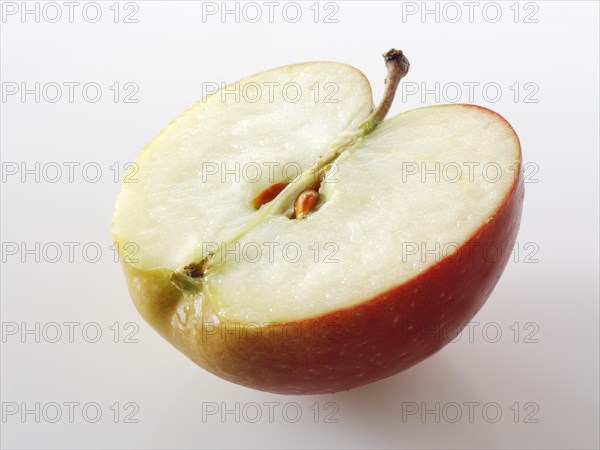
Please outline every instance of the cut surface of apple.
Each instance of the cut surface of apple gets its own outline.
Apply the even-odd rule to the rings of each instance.
[[[519,139],[509,124],[493,111],[470,105],[443,105],[412,110],[375,124],[370,85],[359,70],[340,63],[305,63],[274,69],[245,79],[198,102],[165,128],[144,150],[136,162],[138,183],[124,183],[113,219],[113,236],[122,251],[129,289],[140,314],[166,338],[197,363],[225,379],[260,389],[284,393],[332,392],[353,387],[402,371],[439,349],[469,321],[486,300],[502,272],[518,230],[523,196]],[[298,194],[311,186],[319,175],[318,202],[303,219],[289,215]],[[290,182],[274,199],[255,210],[251,201],[271,185]],[[433,343],[418,334],[421,329],[454,325],[453,332]],[[303,93],[291,102],[287,90],[291,84]],[[261,99],[235,94],[261,89]],[[296,328],[292,338],[281,331],[292,323]],[[325,101],[322,89],[326,85],[335,93]],[[135,254],[127,254],[127,243],[134,243]]]

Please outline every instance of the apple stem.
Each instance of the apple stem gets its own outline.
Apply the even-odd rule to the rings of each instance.
[[[408,72],[410,66],[409,62],[401,50],[391,49],[383,55],[388,73],[385,82],[385,89],[383,97],[379,105],[375,108],[366,121],[361,124],[359,128],[363,131],[363,136],[372,132],[385,118],[393,102],[397,88],[401,79],[405,77]]]

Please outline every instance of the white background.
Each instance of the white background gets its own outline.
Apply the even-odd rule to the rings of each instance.
[[[403,14],[422,2],[337,2],[336,23],[324,23],[324,14],[334,7],[321,4],[318,24],[308,2],[301,5],[302,19],[292,24],[276,9],[273,23],[269,23],[265,4],[258,24],[217,15],[202,19],[202,2],[150,2],[119,6],[119,23],[115,23],[113,2],[101,3],[102,18],[93,24],[82,15],[83,1],[70,24],[67,6],[62,5],[63,19],[51,24],[56,11],[45,9],[47,17],[4,15],[1,25],[1,79],[6,90],[9,83],[99,83],[103,97],[96,103],[87,102],[77,88],[71,104],[66,89],[57,103],[14,95],[2,99],[2,241],[32,247],[53,242],[62,244],[63,256],[57,263],[3,251],[1,312],[3,325],[1,398],[4,411],[17,404],[19,413],[2,417],[2,448],[262,448],[267,447],[598,448],[598,4],[594,2],[500,2],[501,18],[493,24],[496,8],[480,1],[470,22],[466,4],[438,5],[440,17]],[[182,110],[202,96],[203,82],[226,82],[283,64],[315,60],[336,60],[356,66],[371,80],[376,101],[380,98],[385,73],[380,54],[392,47],[402,48],[412,63],[406,82],[431,89],[457,83],[465,88],[460,100],[494,108],[511,122],[522,140],[524,160],[530,167],[517,253],[469,332],[428,360],[397,376],[351,391],[321,396],[281,396],[255,391],[220,380],[194,365],[141,321],[129,298],[119,265],[113,261],[110,237],[111,214],[119,187],[110,166],[134,160],[143,145]],[[54,184],[29,174],[23,183],[19,175],[7,176],[9,162],[45,165],[54,162],[64,167],[62,178]],[[457,91],[447,91],[444,97],[399,94],[390,115],[410,108],[453,100]],[[255,411],[246,407],[246,414],[202,417],[203,403],[233,409],[256,401],[262,408],[262,419],[251,424]],[[99,403],[103,415],[95,424],[77,407],[71,424],[65,402]],[[113,83],[136,83],[138,103],[114,102]],[[80,167],[92,161],[104,170],[96,184],[84,180]],[[83,259],[81,248],[91,241],[102,247],[102,257],[94,264]],[[89,343],[81,336],[84,323],[94,322],[103,332],[98,343]],[[64,336],[57,343],[48,342],[55,336],[49,322],[59,323]],[[37,424],[35,414],[21,415],[21,408],[33,408],[38,401],[42,410]],[[64,162],[80,162],[70,184]],[[20,334],[25,326],[33,329],[38,321],[41,337]],[[51,402],[61,403],[63,416],[55,423]],[[494,90],[481,91],[485,83],[495,83],[503,90],[498,100]],[[71,263],[64,242],[79,242]],[[79,322],[71,344],[65,322]],[[464,83],[480,82],[470,100]],[[264,402],[276,402],[272,424]],[[337,423],[325,421],[325,414],[332,411],[335,403]],[[122,23],[135,6],[137,23]],[[302,418],[293,424],[294,407],[302,409]],[[127,411],[131,412],[138,423],[123,423]],[[455,402],[461,407],[462,415],[454,424]],[[420,414],[439,405],[440,414]],[[467,403],[476,402],[471,422]],[[402,416],[415,405],[421,412]],[[456,6],[461,8],[462,16],[455,24]],[[135,342],[123,342],[130,331]],[[315,421],[315,402],[321,414]]]

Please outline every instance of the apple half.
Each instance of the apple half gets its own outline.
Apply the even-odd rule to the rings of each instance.
[[[206,97],[181,114],[145,147],[135,164],[135,182],[124,182],[115,209],[112,232],[121,254],[129,291],[141,316],[167,340],[203,368],[227,380],[257,389],[284,394],[310,394],[345,390],[395,374],[428,357],[456,337],[487,300],[506,264],[519,227],[524,193],[519,139],[507,121],[487,108],[469,105],[447,105],[419,108],[384,121],[398,84],[410,66],[401,51],[391,50],[384,55],[388,72],[383,101],[374,109],[370,84],[358,69],[336,62],[317,62],[285,66],[251,76]]]

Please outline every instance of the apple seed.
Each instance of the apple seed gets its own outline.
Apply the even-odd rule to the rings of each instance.
[[[279,182],[273,184],[269,186],[258,194],[252,201],[252,205],[255,209],[259,209],[263,205],[270,202],[277,197],[277,195],[289,184],[286,182]]]
[[[300,193],[295,202],[295,218],[301,219],[307,216],[310,211],[317,202],[319,198],[319,193],[315,190],[310,188]]]

